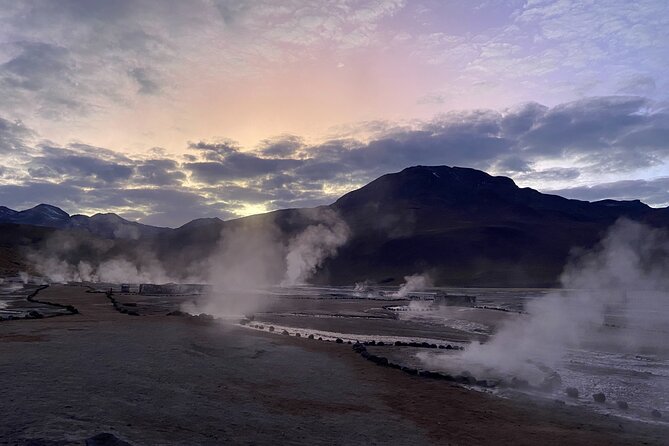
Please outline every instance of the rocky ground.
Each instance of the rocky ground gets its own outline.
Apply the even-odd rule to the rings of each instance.
[[[364,360],[347,345],[278,335],[197,318],[158,315],[134,316],[117,312],[104,294],[89,294],[84,287],[52,286],[39,292],[41,300],[77,307],[79,314],[40,319],[4,321],[0,324],[0,445],[81,445],[97,434],[108,433],[132,445],[309,444],[412,444],[496,445],[505,444],[581,445],[627,444],[666,444],[669,433],[662,425],[632,422],[548,403],[504,400],[484,393],[469,391],[453,383],[414,376]],[[109,436],[99,436],[88,444],[112,444]]]

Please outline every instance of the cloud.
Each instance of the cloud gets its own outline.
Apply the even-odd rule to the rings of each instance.
[[[184,168],[191,172],[194,179],[204,183],[213,184],[223,181],[237,179],[247,179],[269,174],[277,174],[301,165],[301,160],[286,158],[265,158],[255,154],[242,152],[235,146],[228,142],[224,143],[208,144],[204,142],[199,142],[190,146],[201,152],[205,161],[189,162],[184,164]]]
[[[604,199],[633,200],[639,199],[645,203],[657,206],[669,206],[669,178],[663,177],[650,180],[624,180],[604,183],[587,186],[583,186],[546,191],[570,198],[574,198],[591,201],[595,201]]]
[[[154,78],[154,75],[151,75],[147,69],[143,68],[133,68],[129,70],[129,76],[136,81],[139,87],[138,93],[146,95],[154,95],[160,92],[160,87],[158,83]]]
[[[272,209],[326,204],[383,174],[400,170],[412,165],[458,165],[478,168],[509,175],[521,183],[545,189],[559,190],[570,196],[604,198],[645,198],[650,205],[669,202],[662,180],[610,184],[611,175],[631,175],[649,165],[662,165],[669,157],[668,137],[669,113],[661,105],[642,97],[616,96],[584,99],[550,107],[534,103],[524,104],[504,110],[474,110],[442,114],[429,121],[414,123],[411,127],[383,124],[368,141],[342,137],[311,145],[295,135],[283,135],[265,140],[257,147],[248,150],[231,140],[191,142],[187,156],[175,157],[157,149],[145,157],[127,155],[103,148],[79,143],[60,146],[50,143],[32,144],[37,134],[20,123],[0,119],[0,142],[5,149],[5,168],[0,186],[0,199],[4,205],[28,207],[46,200],[72,211],[113,211],[163,225],[180,225],[193,218],[241,215],[249,209]],[[606,185],[567,189],[575,180],[588,185],[606,180]],[[20,162],[7,161],[17,146],[24,155]]]
[[[12,152],[24,151],[29,150],[26,141],[35,137],[35,132],[25,127],[21,121],[10,121],[6,119],[0,118],[0,154]]]
[[[161,186],[177,186],[181,185],[182,181],[186,179],[186,174],[180,170],[180,166],[175,160],[169,159],[149,159],[138,164],[135,168],[135,173],[134,182],[148,185]]]
[[[259,151],[267,156],[276,157],[287,157],[296,155],[299,150],[304,148],[305,144],[303,138],[295,135],[285,134],[273,138],[269,138],[262,141],[259,146]]]

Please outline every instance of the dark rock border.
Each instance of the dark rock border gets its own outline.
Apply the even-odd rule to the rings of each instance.
[[[138,312],[134,310],[128,310],[125,305],[116,300],[111,289],[105,292],[106,297],[110,300],[115,310],[123,314],[134,316],[141,316]]]
[[[57,303],[41,300],[35,298],[39,292],[49,287],[49,285],[42,285],[39,287],[28,296],[26,300],[30,302],[66,309],[69,313],[57,314],[46,316],[34,310],[29,313],[36,313],[40,316],[34,317],[30,317],[31,318],[55,317],[59,316],[74,315],[79,314],[79,310],[71,305],[65,305]],[[27,320],[29,317],[26,317]]]

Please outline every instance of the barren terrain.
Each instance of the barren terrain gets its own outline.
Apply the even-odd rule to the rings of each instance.
[[[0,363],[2,414],[0,425],[0,445],[75,445],[100,432],[110,432],[134,445],[303,444],[450,444],[461,445],[538,444],[551,445],[666,444],[669,432],[663,425],[625,421],[615,417],[599,415],[578,408],[531,401],[512,401],[465,389],[451,383],[426,379],[375,365],[354,353],[349,345],[271,334],[198,318],[163,316],[131,316],[117,312],[104,294],[87,293],[85,287],[54,285],[38,293],[42,299],[76,307],[81,314],[41,319],[0,322]]]

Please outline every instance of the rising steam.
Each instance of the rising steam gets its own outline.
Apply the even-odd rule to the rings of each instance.
[[[258,222],[245,223],[223,232],[216,254],[209,261],[209,281],[215,290],[203,300],[184,306],[183,310],[192,313],[204,313],[220,316],[237,316],[254,312],[271,304],[266,289],[275,286],[288,286],[306,283],[327,258],[336,255],[338,248],[345,243],[348,237],[348,225],[335,213],[326,209],[303,210],[300,216],[308,222],[304,229],[288,241],[284,241],[284,236],[271,219]]]
[[[54,234],[40,248],[27,253],[27,258],[31,263],[36,273],[52,282],[62,283],[67,282],[99,282],[122,283],[158,283],[175,282],[180,280],[169,275],[154,254],[148,251],[136,250],[129,252],[118,252],[114,241],[92,238],[78,234],[64,232]]]
[[[576,255],[566,268],[561,278],[563,291],[552,293],[532,301],[527,305],[528,316],[508,322],[496,335],[485,344],[473,343],[457,358],[437,357],[431,364],[447,369],[455,363],[475,373],[495,373],[521,377],[536,384],[544,374],[546,367],[555,368],[560,364],[568,349],[585,347],[602,349],[607,351],[636,353],[666,349],[666,340],[669,335],[669,236],[666,232],[622,219],[614,225],[600,243],[591,251]]]
[[[411,292],[417,291],[424,290],[433,286],[433,282],[428,274],[417,274],[413,275],[404,277],[405,283],[401,285],[397,293],[397,297],[404,298],[408,296]]]
[[[336,254],[339,247],[345,243],[348,238],[349,230],[345,222],[338,217],[336,213],[330,210],[320,210],[311,217],[320,223],[310,225],[289,242],[286,258],[286,273],[282,285],[289,286],[305,283],[322,264],[325,259]]]

